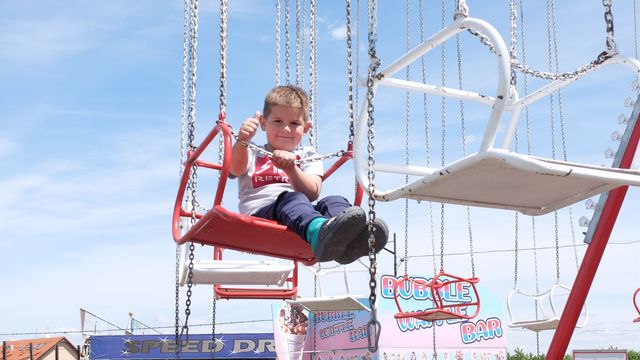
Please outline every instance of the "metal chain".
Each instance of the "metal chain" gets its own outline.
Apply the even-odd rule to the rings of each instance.
[[[217,302],[215,294],[215,292],[213,292],[212,299],[212,344],[213,348],[211,354],[211,358],[213,359],[215,358],[216,344],[216,313]]]
[[[475,261],[473,247],[473,237],[471,211],[468,205],[466,209],[467,227],[469,240],[471,269],[472,277],[475,277]],[[458,87],[461,91],[463,88],[463,81],[462,58],[459,35],[456,35],[456,50],[457,58],[458,80]],[[466,132],[466,127],[464,102],[460,99],[459,104],[460,108],[461,124],[462,148],[464,157],[467,153]]]
[[[305,79],[305,54],[304,47],[306,43],[306,30],[305,32],[307,22],[306,21],[306,13],[307,11],[306,6],[306,2],[307,1],[303,0],[302,5],[302,20],[301,41],[302,47],[301,60],[302,58],[301,65],[301,72],[300,76],[301,80],[301,87],[305,87],[303,86]]]
[[[198,22],[199,0],[191,0],[190,13],[189,39],[191,44],[189,48],[189,67],[188,90],[188,128],[187,132],[188,142],[187,147],[189,152],[196,148],[194,147],[196,115],[196,89],[197,67]],[[187,188],[191,201],[191,206],[194,210],[197,205],[197,172],[198,166],[194,164],[191,171]],[[192,211],[190,226],[192,226],[196,223],[195,211]]]
[[[318,109],[319,111],[318,102],[318,78],[319,80],[318,71],[318,56],[317,49],[318,45],[317,36],[317,32],[316,15],[317,9],[316,0],[311,0],[311,16],[313,17],[314,29],[313,31],[315,39],[313,48],[309,50],[313,53],[314,59],[313,63],[314,70],[314,74],[313,81],[310,85],[310,88],[314,88],[313,89],[314,96],[310,99],[313,101],[315,111],[313,115],[314,117],[313,125],[314,131],[314,149],[319,152],[319,123],[318,118],[319,120]]]
[[[375,45],[377,38],[376,30],[377,24],[377,0],[368,0],[368,41],[369,67],[367,77],[367,112],[368,140],[367,144],[368,156],[367,162],[368,166],[368,189],[369,220],[368,224],[369,236],[369,259],[370,263],[369,270],[370,277],[369,282],[370,292],[369,296],[370,314],[370,320],[368,324],[368,350],[373,353],[377,353],[380,333],[380,324],[377,319],[376,302],[377,295],[376,290],[377,285],[376,278],[377,267],[375,247],[374,222],[376,217],[375,208],[375,174],[374,170],[375,160],[375,150],[374,141],[375,137],[374,128],[374,108],[373,104],[374,92],[374,78],[378,69],[380,62],[376,55]]]
[[[517,40],[516,17],[517,19],[516,11],[515,0],[509,0],[510,16],[510,46],[509,51],[510,59],[517,59]],[[512,86],[511,90],[516,90],[517,82],[517,78],[515,68],[511,66],[510,73],[510,85]]]
[[[301,14],[300,15],[301,7],[300,0],[296,0],[296,21],[295,25],[296,29],[296,41],[295,45],[296,61],[296,85],[299,86],[301,85],[301,69],[300,71],[301,65],[301,26],[300,22]]]
[[[446,101],[444,97],[441,100],[441,166],[445,167],[446,137]],[[444,271],[444,252],[445,230],[445,207],[444,203],[441,203],[440,210],[440,271]],[[446,45],[444,42],[441,46],[441,83],[442,87],[446,87]],[[445,1],[441,0],[441,28],[445,28]]]
[[[539,275],[538,270],[537,247],[537,237],[536,224],[535,217],[531,217],[532,223],[532,233],[533,245],[534,263],[535,285],[535,293],[539,295]],[[536,319],[537,317],[537,301],[536,303]]]
[[[409,199],[405,198],[404,201],[404,272],[405,276],[408,276],[408,262],[409,258],[408,254],[409,240],[409,236],[408,232],[409,226]],[[405,91],[405,166],[409,166],[410,162],[409,147],[409,140],[410,122],[411,118],[410,113],[410,95],[409,91]],[[409,52],[411,43],[410,30],[410,0],[405,0],[405,15],[406,19],[405,24],[405,52]],[[410,81],[410,65],[407,65],[405,69],[405,80]],[[408,174],[405,174],[405,185],[409,184],[409,178]]]
[[[517,211],[514,211],[515,216],[514,235],[515,239],[514,246],[514,259],[515,257],[514,266],[514,289],[517,289],[518,285],[518,262],[519,240],[519,215]]]
[[[220,81],[219,92],[220,90],[219,99],[219,114],[222,116],[226,116],[226,95],[227,61],[227,49],[228,27],[228,0],[220,0],[220,72]]]
[[[189,51],[190,68],[189,69],[189,94],[188,135],[188,149],[193,151],[194,147],[196,112],[196,88],[197,66],[198,19],[199,0],[191,0],[190,17],[190,39],[191,45]],[[190,242],[189,251],[189,261],[187,279],[187,293],[185,313],[185,318],[181,333],[186,333],[187,338],[189,333],[188,320],[191,312],[190,308],[193,282],[193,274],[194,244]],[[195,214],[197,190],[197,165],[194,164],[191,171],[188,186],[189,196],[191,200],[191,214],[190,225],[193,226],[196,221]]]
[[[180,336],[181,339],[183,334],[188,338],[189,334],[189,330],[188,321],[191,314],[191,308],[190,310],[193,282],[193,276],[194,258],[195,258],[194,254],[195,246],[193,242],[190,242],[189,247],[189,253],[188,257],[189,261],[188,265],[187,284],[187,288],[185,306],[185,318]]]
[[[290,84],[290,33],[289,29],[290,23],[289,4],[289,0],[285,0],[285,84]]]
[[[559,71],[559,51],[556,21],[555,1],[551,1],[551,28],[552,34],[553,52],[555,71]],[[558,99],[558,113],[560,125],[561,141],[564,161],[567,161],[567,152],[565,130],[562,101],[562,94],[560,90],[556,90],[556,94]],[[559,239],[559,225],[558,212],[554,211],[555,242],[556,252],[556,283],[560,283],[560,262]],[[555,148],[555,140],[553,145]]]
[[[360,18],[360,0],[356,0],[356,41],[355,46],[356,50],[355,59],[355,78],[359,79],[360,72],[359,74],[360,53],[360,23],[361,25]],[[359,86],[355,86],[355,104],[359,104]],[[354,118],[359,116],[359,109],[355,108],[354,111],[355,113]]]
[[[467,17],[468,15],[469,10],[465,0],[457,0],[456,2],[454,18],[456,20],[461,17]]]
[[[294,164],[298,165],[317,161],[321,161],[337,157],[340,157],[346,154],[346,150],[340,150],[334,152],[316,156],[294,160]],[[265,156],[272,157],[273,153],[251,142],[246,141],[239,139],[238,135],[233,129],[230,124],[226,124],[229,128],[231,134],[236,141],[244,145],[250,149]]]
[[[571,235],[572,242],[574,254],[574,258],[576,267],[576,269],[579,269],[579,258],[577,248],[577,243],[575,233],[573,212],[571,207],[569,207],[569,219]]]
[[[316,51],[315,53],[316,43],[316,0],[310,0],[310,13],[309,56],[309,116],[312,126],[308,134],[310,144],[317,151],[318,146],[317,135],[317,125],[316,104],[315,100],[316,94],[315,84],[317,83]]]
[[[346,0],[346,20],[347,64],[348,86],[348,105],[349,127],[349,135],[348,140],[349,144],[352,144],[354,140],[355,128],[354,99],[353,82],[353,78],[352,41],[351,18],[351,0]]]
[[[511,64],[512,70],[516,70],[525,74],[551,81],[560,80],[569,80],[581,76],[593,70],[610,58],[618,54],[617,46],[614,39],[614,27],[612,11],[612,0],[602,0],[604,11],[604,16],[607,34],[605,44],[605,50],[598,54],[596,59],[587,64],[580,67],[573,71],[561,73],[540,71],[529,67],[514,58],[511,59]],[[495,48],[486,36],[475,30],[467,29],[468,32],[480,39],[481,43],[489,48],[491,52],[496,53]],[[512,38],[516,27],[514,17],[510,15],[511,21],[511,26]]]
[[[189,0],[184,0],[183,29],[182,85],[181,98],[181,125],[180,148],[179,177],[181,177],[184,170],[185,157],[186,153],[186,144],[187,106],[187,80],[189,63],[188,58],[188,52],[191,45],[189,27],[190,29],[190,4]],[[179,284],[180,262],[180,245],[176,245],[175,276],[175,343],[179,344],[180,310],[180,288]],[[176,346],[175,360],[179,358],[179,347]]]
[[[426,151],[425,152],[427,167],[431,167],[431,147],[429,125],[428,98],[426,94],[423,94],[423,106],[424,124],[425,146]],[[435,276],[437,268],[436,269],[435,244],[435,229],[433,213],[433,203],[429,201],[429,218],[432,254],[432,263],[434,276]],[[420,43],[424,42],[425,38],[424,31],[424,19],[423,0],[419,0],[418,7],[418,12],[420,15],[419,19],[420,25],[419,24],[420,32]],[[421,57],[421,78],[424,83],[426,83],[427,76],[426,71],[426,62],[424,57]]]
[[[223,122],[226,117],[226,98],[227,60],[228,19],[228,0],[220,0],[220,71],[219,102],[219,117]],[[212,326],[211,330],[212,336],[213,348],[211,356],[215,359],[216,337],[215,339],[216,329],[216,304],[215,291],[212,298]],[[223,137],[219,137],[218,162],[222,164],[224,148]]]
[[[281,42],[280,36],[281,20],[281,5],[280,0],[276,0],[275,21],[275,85],[280,87],[280,76],[281,78],[280,71],[280,56],[281,48],[280,50]]]
[[[318,263],[318,272],[314,272],[314,298],[318,298],[319,296],[318,292],[319,272],[321,269],[321,263]],[[315,319],[315,312],[314,314],[314,329],[313,350],[313,354],[316,354],[317,348],[317,340],[319,331],[318,330],[318,323]]]

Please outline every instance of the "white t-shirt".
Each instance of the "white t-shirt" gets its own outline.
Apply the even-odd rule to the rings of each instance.
[[[249,170],[243,175],[238,176],[238,188],[239,212],[246,215],[251,215],[261,208],[274,202],[279,194],[285,191],[294,191],[293,187],[289,184],[287,175],[280,169],[276,167],[268,156],[249,149]],[[322,176],[324,171],[322,161],[314,161],[312,162],[306,162],[299,165],[300,169],[307,175],[313,175]],[[302,159],[317,156],[317,152],[311,147],[307,146],[303,146],[292,151],[293,154]]]

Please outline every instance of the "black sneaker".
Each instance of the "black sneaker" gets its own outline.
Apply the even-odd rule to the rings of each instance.
[[[342,255],[345,251],[347,244],[353,242],[367,225],[365,212],[359,207],[349,207],[336,216],[325,222],[319,231],[317,245],[314,254],[318,262],[331,261]]]
[[[355,240],[348,244],[343,254],[338,257],[336,261],[341,264],[348,264],[353,262],[360,258],[369,254],[369,231],[368,226],[365,226],[361,232],[356,238]],[[374,221],[375,249],[376,253],[380,252],[387,244],[389,233],[387,225],[382,219],[376,218]]]

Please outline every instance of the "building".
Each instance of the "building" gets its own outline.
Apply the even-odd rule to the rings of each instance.
[[[71,342],[64,337],[33,339],[10,341],[3,341],[2,346],[2,351],[1,360],[72,360],[79,359],[79,349],[74,346]]]

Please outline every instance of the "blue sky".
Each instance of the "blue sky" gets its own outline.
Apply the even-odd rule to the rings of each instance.
[[[182,1],[112,1],[108,2],[7,0],[0,3],[0,173],[0,240],[2,291],[0,298],[0,338],[9,339],[41,336],[9,334],[75,331],[79,328],[79,308],[84,308],[120,326],[125,326],[129,310],[146,325],[169,326],[173,324],[175,247],[170,235],[170,218],[178,180],[182,53]],[[640,253],[637,190],[631,190],[589,296],[590,326],[576,331],[569,349],[616,346],[637,349],[640,327],[633,323],[632,293],[640,284],[640,275],[633,265]],[[230,7],[228,122],[237,125],[261,106],[264,93],[274,85],[274,6],[269,1],[233,1]],[[630,114],[622,101],[632,94],[630,73],[618,67],[597,72],[571,86],[563,95],[567,121],[570,159],[602,164],[604,148],[613,146],[608,134],[621,129],[615,120],[620,113]],[[344,146],[347,137],[346,74],[343,3],[335,1],[318,4],[318,104],[320,151],[329,152]],[[513,248],[513,213],[475,208],[472,213],[478,275],[489,290],[504,299],[513,284],[513,253],[492,251]],[[601,3],[594,1],[579,7],[556,4],[560,68],[567,71],[590,61],[602,50],[604,39]],[[201,8],[197,94],[197,138],[206,135],[217,115],[218,99],[217,5],[204,1]],[[382,93],[377,107],[377,147],[380,158],[403,156],[404,94]],[[405,51],[405,9],[395,2],[380,3],[378,53],[385,66]],[[466,35],[461,42],[465,85],[491,94],[494,68],[490,54],[474,39]],[[528,63],[547,70],[546,4],[538,2],[526,5]],[[621,53],[633,57],[636,51],[632,1],[614,3],[616,37]],[[424,226],[428,205],[411,202],[408,234],[414,255],[430,252]],[[447,252],[467,251],[465,209],[453,206],[447,212]],[[488,20],[508,39],[508,4],[488,6],[487,2],[469,1],[470,15]],[[258,302],[239,318],[236,310],[245,303],[220,302],[219,322],[269,319],[269,302]],[[486,109],[469,104],[466,110],[469,152],[476,146],[486,120]],[[378,204],[377,209],[402,240],[404,232],[403,201]],[[196,288],[192,324],[210,320],[209,288]],[[432,162],[439,163],[439,100],[430,100],[433,139]],[[550,216],[537,219],[539,246],[552,246],[554,230]],[[509,330],[510,348],[519,346],[534,352],[535,336],[523,331]],[[350,172],[344,170],[325,186],[324,194],[349,192]],[[541,251],[541,277],[547,286],[554,280],[554,252]],[[563,283],[570,284],[575,276],[572,250],[563,248]],[[448,44],[447,78],[449,87],[456,87],[455,44]],[[440,4],[426,16],[425,37],[440,28]],[[440,83],[440,52],[428,56],[429,78]],[[417,0],[411,2],[410,41],[413,47],[418,39]],[[520,281],[532,285],[532,262],[521,253]],[[549,119],[549,103],[531,109],[535,127]],[[410,259],[411,270],[418,272],[431,270],[431,258],[418,256]],[[451,130],[446,157],[451,162],[462,151]],[[581,203],[572,210],[577,242],[581,241],[576,219],[590,214]],[[457,104],[447,103],[450,129],[458,127]],[[416,130],[420,124],[421,97],[411,97]],[[570,242],[568,212],[562,210],[562,242]],[[549,140],[539,139],[534,145],[534,153],[549,156]],[[412,156],[423,157],[423,143],[417,140],[409,145]],[[380,260],[384,272],[393,273],[391,257],[387,255]],[[450,256],[446,262],[467,269],[462,256]],[[248,325],[221,326],[220,331],[247,331]],[[309,281],[301,290],[308,297],[314,289]],[[235,200],[233,184],[227,197],[231,208]],[[447,24],[451,18],[452,3],[447,5]],[[545,350],[550,335],[540,336]],[[361,71],[364,67],[366,51],[361,51]],[[364,31],[360,40],[364,50],[366,37]],[[531,80],[532,89],[542,83]],[[258,323],[267,332],[270,325]],[[78,344],[77,335],[68,336]],[[416,67],[411,76],[420,76]]]

